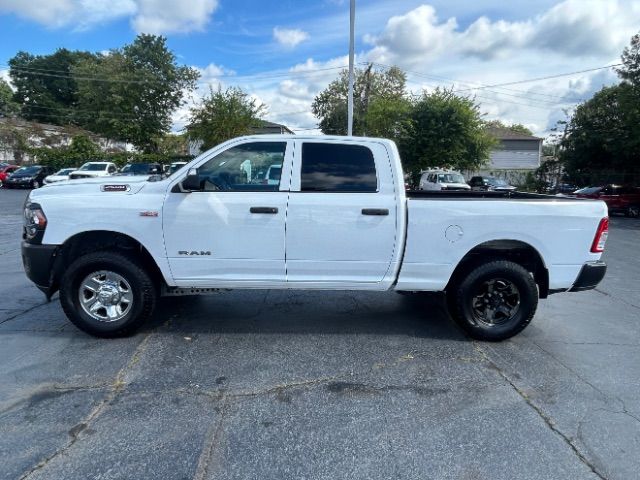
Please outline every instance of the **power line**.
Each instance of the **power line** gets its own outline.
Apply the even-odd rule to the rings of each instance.
[[[454,93],[472,90],[488,88],[493,88],[534,82],[558,78],[584,73],[607,69],[623,65],[622,63],[619,63],[606,66],[582,70],[547,76],[504,83],[485,86],[454,91]]]
[[[431,79],[438,81],[444,80],[449,82],[458,83],[464,85],[474,86],[476,89],[475,85],[487,88],[490,86],[484,85],[478,82],[464,81],[457,79],[435,75],[431,75],[413,71],[403,70],[407,73],[419,77]],[[500,89],[526,96],[533,95],[542,96],[552,98],[570,100],[568,97],[535,92],[526,92],[521,90],[505,88]],[[387,69],[392,68],[391,66],[379,63],[373,63]],[[495,93],[504,93],[496,91]]]
[[[95,76],[75,75],[68,71],[44,69],[38,69],[30,67],[16,67],[4,64],[3,67],[9,67],[9,69],[25,75],[45,77],[60,78],[83,81],[93,81],[111,83],[140,84],[163,84],[167,82],[161,80],[151,79],[123,79]],[[223,78],[241,80],[256,80],[285,78],[314,75],[321,72],[346,69],[346,65],[332,67],[307,69],[305,70],[292,70],[287,72],[243,75],[227,74],[215,75],[213,79],[221,79]],[[201,82],[196,85],[210,85],[210,82]],[[361,62],[357,65],[363,65],[367,62]]]

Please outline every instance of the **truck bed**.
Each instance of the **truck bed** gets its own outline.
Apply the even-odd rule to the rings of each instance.
[[[586,201],[576,198],[516,192],[467,192],[407,191],[407,231],[405,251],[396,288],[407,290],[428,290],[439,291],[444,289],[455,268],[469,251],[493,242],[507,242],[532,248],[538,253],[549,273],[551,289],[570,289],[585,261],[597,261],[600,255],[589,252],[600,220],[607,215],[605,203],[597,201]]]

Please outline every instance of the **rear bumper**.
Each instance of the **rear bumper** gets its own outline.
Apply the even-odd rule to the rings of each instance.
[[[35,245],[23,241],[21,249],[23,265],[27,276],[48,298],[54,293],[51,282],[54,262],[58,245]]]
[[[584,264],[575,282],[569,291],[572,292],[576,292],[594,289],[604,277],[606,272],[607,266],[605,262],[593,262]]]

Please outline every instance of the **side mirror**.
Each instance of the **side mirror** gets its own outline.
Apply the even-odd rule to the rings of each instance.
[[[192,168],[188,171],[187,175],[182,182],[182,189],[189,191],[196,191],[201,190],[199,173],[197,168]]]

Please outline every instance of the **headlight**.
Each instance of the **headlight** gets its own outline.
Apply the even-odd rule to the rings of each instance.
[[[40,205],[36,203],[26,202],[24,210],[24,239],[30,242],[37,242],[42,240],[47,223],[47,219]]]

